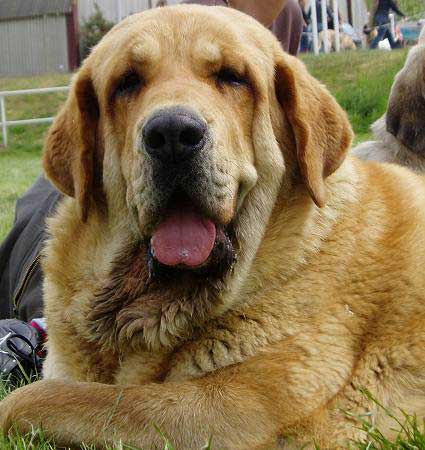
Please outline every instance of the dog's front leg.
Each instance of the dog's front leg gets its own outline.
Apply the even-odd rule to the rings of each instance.
[[[256,448],[276,434],[278,422],[275,412],[261,392],[250,391],[249,386],[219,386],[198,380],[193,382],[154,384],[142,386],[121,386],[92,383],[69,383],[58,381],[49,380],[38,382],[15,391],[0,403],[0,427],[4,433],[11,432],[27,433],[36,428],[42,428],[43,434],[61,445],[77,445],[83,442],[101,446],[121,442],[143,449],[164,448],[164,440],[158,429],[165,434],[177,449],[201,449],[211,436],[216,449]]]
[[[70,383],[52,380],[41,381],[17,390],[0,403],[0,427],[4,432],[12,428],[24,433],[34,427],[42,427],[45,434],[61,444],[74,445],[83,442],[100,445],[120,441],[143,449],[163,448],[164,441],[154,426],[159,428],[173,443],[177,449],[200,449],[212,436],[214,449],[239,449],[276,448],[279,436],[288,430],[289,426],[301,421],[326,402],[345,381],[343,376],[335,378],[335,368],[313,364],[314,370],[309,366],[313,358],[305,358],[294,348],[289,352],[277,352],[252,358],[244,363],[213,372],[201,378],[180,382],[169,382],[136,386],[123,386],[94,383]],[[349,368],[340,368],[343,375]]]

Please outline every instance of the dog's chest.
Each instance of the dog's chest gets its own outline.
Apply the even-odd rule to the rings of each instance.
[[[125,385],[145,384],[145,383],[162,381],[167,366],[168,358],[168,353],[164,352],[154,352],[140,351],[124,356],[121,361],[120,365],[115,374],[115,383]]]
[[[142,351],[136,352],[123,356],[115,378],[117,384],[137,384],[155,381],[181,381],[201,377],[206,374],[234,364],[240,363],[256,354],[276,342],[286,337],[285,333],[278,323],[271,320],[264,320],[252,313],[250,315],[237,313],[217,321],[213,321],[205,327],[201,333],[172,350],[166,350],[154,352]]]

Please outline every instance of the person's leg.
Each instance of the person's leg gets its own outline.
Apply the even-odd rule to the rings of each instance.
[[[377,30],[377,35],[373,40],[370,47],[372,49],[376,49],[378,45],[379,42],[384,39],[387,33],[387,27],[384,25],[380,25]]]
[[[307,26],[306,28],[305,26],[301,37],[300,50],[301,53],[305,53],[305,52],[309,51],[309,38],[307,30]]]
[[[397,47],[397,44],[395,40],[394,39],[393,34],[392,34],[389,26],[387,26],[387,31],[385,36],[384,39],[387,38],[390,44],[392,50],[393,49]]]

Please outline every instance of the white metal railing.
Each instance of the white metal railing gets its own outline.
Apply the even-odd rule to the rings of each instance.
[[[47,88],[31,89],[8,91],[0,91],[0,124],[2,132],[3,142],[4,147],[7,147],[8,143],[8,127],[19,125],[50,123],[53,121],[53,117],[36,118],[17,120],[7,120],[6,111],[6,97],[16,96],[21,95],[42,94],[56,92],[64,92],[69,90],[69,86],[62,86],[60,87],[53,87]]]
[[[331,49],[329,45],[332,41],[328,38],[329,34],[327,23],[327,7],[328,5],[327,0],[320,0],[321,11],[322,37],[321,42],[323,45],[323,49],[325,53],[329,53]],[[311,21],[313,41],[313,50],[314,54],[318,54],[320,52],[319,43],[318,20],[316,9],[316,0],[310,0]],[[338,53],[340,50],[340,43],[339,20],[338,12],[339,10],[338,0],[332,0],[332,4],[334,24],[334,48]]]

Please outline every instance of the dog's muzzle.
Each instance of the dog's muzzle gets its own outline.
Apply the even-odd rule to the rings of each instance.
[[[233,247],[224,227],[217,221],[214,209],[209,207],[212,195],[205,183],[211,175],[210,161],[208,157],[211,147],[207,122],[195,112],[185,107],[172,107],[158,110],[149,117],[142,128],[141,150],[147,153],[146,165],[151,165],[152,174],[151,185],[153,196],[161,200],[152,221],[154,225],[150,237],[150,252],[153,259],[164,267],[172,268],[197,269],[213,266],[217,267],[230,266],[234,256]]]

